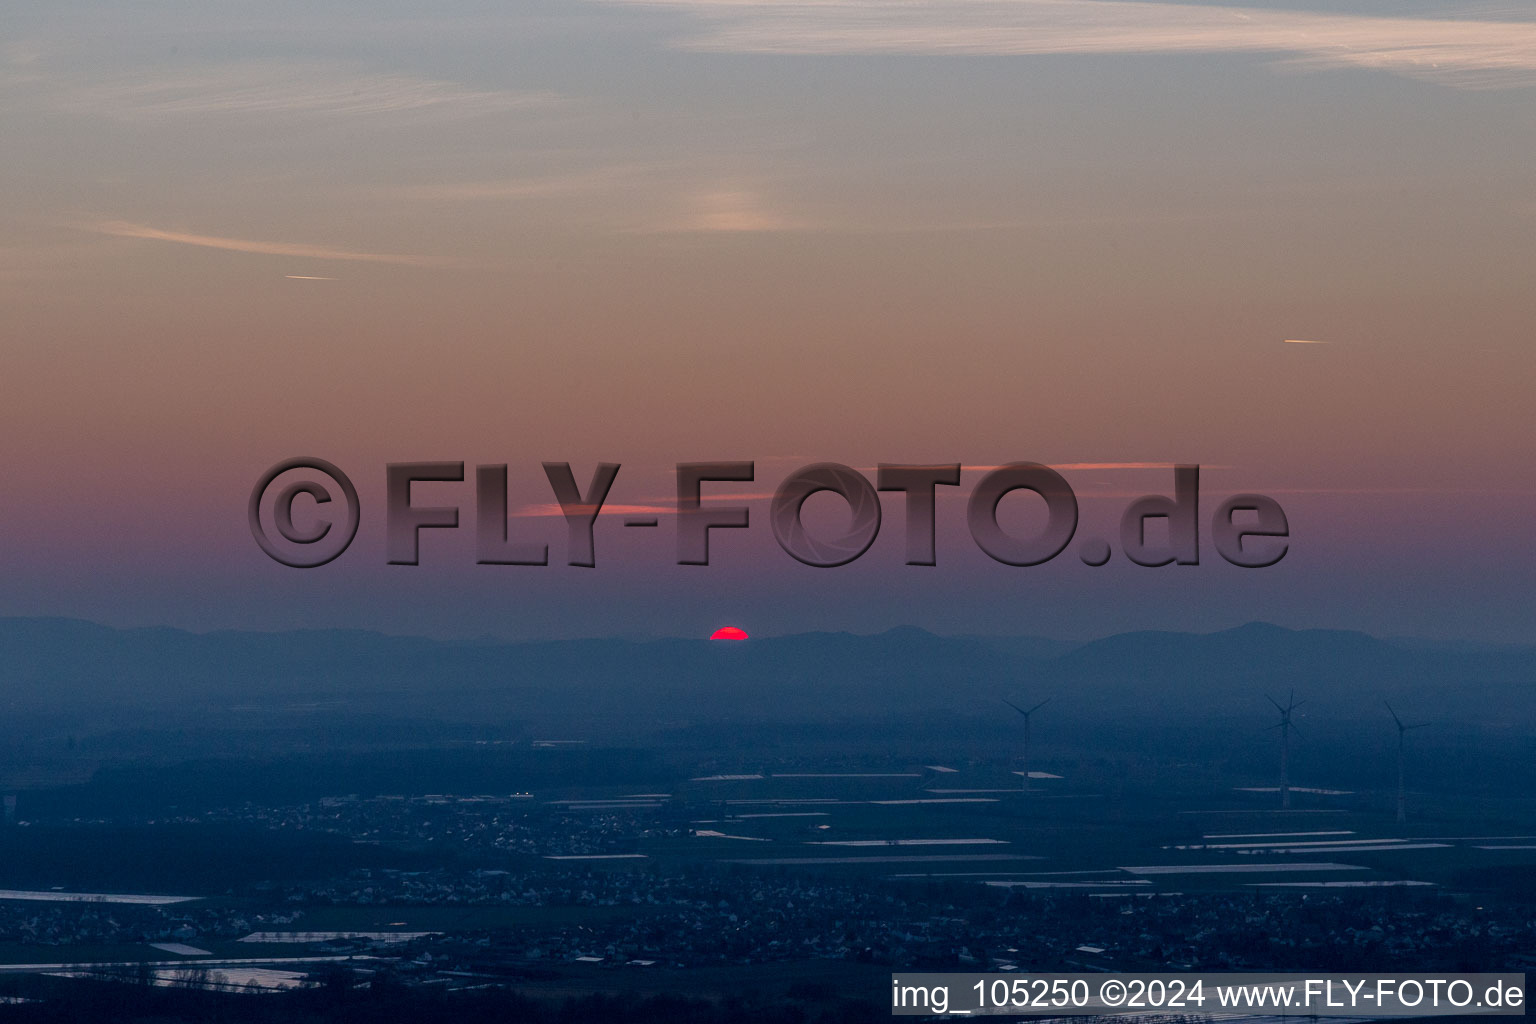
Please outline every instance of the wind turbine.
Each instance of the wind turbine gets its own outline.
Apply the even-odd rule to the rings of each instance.
[[[1029,757],[1029,751],[1031,735],[1031,715],[1050,702],[1050,697],[1027,710],[1004,698],[1004,702],[1022,715],[1024,720],[1023,778],[1023,791],[1030,792]]]
[[[1281,804],[1283,809],[1289,809],[1291,805],[1289,778],[1289,759],[1290,737],[1292,730],[1299,732],[1292,720],[1293,712],[1305,702],[1296,703],[1292,689],[1286,706],[1282,706],[1266,693],[1266,697],[1282,716],[1280,722],[1270,728],[1279,728],[1282,732],[1282,751],[1280,784]]]
[[[1398,731],[1397,758],[1397,787],[1396,820],[1400,823],[1405,822],[1406,818],[1404,759],[1405,732],[1424,727],[1431,723],[1417,723],[1405,726],[1387,701],[1383,700],[1384,705],[1391,715]]]

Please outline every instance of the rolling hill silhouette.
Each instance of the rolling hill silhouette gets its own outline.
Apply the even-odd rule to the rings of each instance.
[[[543,719],[613,716],[662,720],[873,720],[969,709],[1011,693],[1066,694],[1053,714],[1084,719],[1249,712],[1256,693],[1296,690],[1343,715],[1379,711],[1381,700],[1449,704],[1448,713],[1467,723],[1531,721],[1536,712],[1536,648],[1438,649],[1341,630],[1292,630],[1260,622],[1214,633],[1138,632],[1119,634],[1073,647],[1037,638],[945,637],[907,626],[876,635],[809,633],[731,643],[686,639],[588,639],[516,643],[443,641],[350,630],[192,633],[170,628],[117,629],[71,619],[0,618],[0,669],[6,703],[12,710],[335,702],[350,709],[505,715]]]

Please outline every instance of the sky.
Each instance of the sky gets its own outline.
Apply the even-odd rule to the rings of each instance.
[[[0,612],[197,629],[344,626],[446,636],[704,635],[727,623],[761,634],[916,625],[940,631],[1090,637],[1128,629],[1219,629],[1253,620],[1391,634],[1536,643],[1536,465],[1530,431],[1536,309],[1536,23],[1527,7],[1404,1],[1305,6],[1103,0],[567,0],[504,3],[316,2],[11,5],[0,44]],[[1062,467],[1083,509],[1079,536],[1115,537],[1118,514],[1136,495],[1172,492],[1172,463],[1202,464],[1202,530],[1220,499],[1250,490],[1275,497],[1290,517],[1291,552],[1269,570],[1228,567],[1204,538],[1201,566],[1082,565],[1071,549],[1046,566],[1018,569],[988,560],[964,532],[965,500],[986,466],[1026,460]],[[962,483],[938,500],[938,566],[903,566],[901,497],[888,495],[880,537],[858,562],[831,570],[798,565],[773,542],[766,498],[798,465],[962,462]],[[474,566],[472,483],[421,485],[419,500],[462,505],[460,531],[427,534],[419,567],[384,564],[384,464],[425,459],[509,465],[513,535],[551,543],[550,567]],[[263,556],[245,523],[247,495],[266,467],[299,454],[330,459],[358,483],[363,523],[353,547],[325,568],[291,570]],[[714,534],[710,567],[673,565],[673,466],[703,460],[755,460],[756,480],[707,492],[750,496],[752,527]],[[600,518],[594,569],[570,568],[541,461],[569,461],[583,484],[598,461],[621,463],[610,503],[664,509],[654,532]],[[837,528],[836,498],[808,502],[810,521]],[[1028,532],[1029,497],[1014,495],[1002,518]]]

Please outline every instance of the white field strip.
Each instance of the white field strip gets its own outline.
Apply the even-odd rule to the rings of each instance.
[[[921,778],[920,773],[772,773],[771,778],[912,778]]]
[[[882,863],[933,863],[1023,861],[1043,859],[1035,856],[1007,854],[980,854],[976,855],[943,855],[819,857],[793,857],[727,860],[722,863],[746,865],[847,865]]]
[[[732,816],[739,820],[767,818],[823,817],[830,816],[828,812],[775,812],[773,813],[761,813],[739,814]]]
[[[1294,872],[1327,872],[1368,870],[1364,866],[1329,862],[1285,862],[1276,864],[1256,863],[1123,866],[1120,870],[1131,874],[1146,875]]]
[[[996,871],[974,872],[922,873],[893,874],[884,877],[893,879],[937,877],[975,877],[998,878],[1006,876],[1048,878],[1053,877],[1076,877],[1096,875],[1121,875],[1121,869],[1104,869],[1100,870],[1034,872],[1000,872]]]
[[[1352,835],[1356,833],[1352,830],[1317,830],[1316,831],[1237,834],[1205,834],[1202,838],[1209,840],[1216,839],[1264,839],[1268,838],[1283,839],[1297,839],[1312,836],[1331,836]]]
[[[432,931],[257,931],[235,941],[245,943],[298,944],[344,940],[387,942],[404,942],[439,934]]]
[[[854,847],[927,846],[956,845],[1010,845],[1009,841],[986,838],[967,839],[963,838],[937,838],[931,839],[863,840],[811,841],[807,845]]]
[[[1436,887],[1435,883],[1412,880],[1355,880],[1353,881],[1310,881],[1251,883],[1246,884],[1253,887],[1276,888],[1349,888],[1406,887]]]
[[[928,799],[918,798],[915,799],[879,800],[867,801],[871,804],[885,806],[932,804],[959,804],[982,803],[995,803],[999,801],[994,798],[938,798]]]
[[[161,906],[198,900],[203,897],[132,894],[107,894],[52,891],[8,890],[0,890],[0,900],[42,901],[49,902],[83,902]]]
[[[1255,849],[1241,849],[1234,851],[1240,854],[1262,855],[1267,854],[1349,854],[1404,851],[1449,848],[1450,844],[1436,843],[1418,843],[1399,842],[1370,846],[1326,846],[1306,848],[1294,847]]]
[[[1150,880],[1144,879],[1129,880],[1071,881],[996,880],[987,880],[981,884],[993,887],[1035,889],[1088,889],[1103,890],[1109,887],[1126,887],[1149,886],[1153,884]]]
[[[1284,847],[1294,849],[1312,847],[1322,847],[1345,848],[1359,846],[1384,846],[1394,844],[1404,844],[1406,840],[1399,838],[1381,838],[1375,839],[1294,841],[1282,841],[1194,844],[1166,846],[1162,849],[1187,850],[1205,850],[1238,849],[1251,850]]]
[[[269,966],[277,964],[311,964],[344,962],[369,962],[384,959],[367,955],[342,954],[330,955],[271,958],[226,958],[196,961],[195,965],[199,970],[237,966]],[[0,974],[78,971],[84,966],[128,968],[184,968],[189,965],[187,960],[142,962],[136,961],[115,961],[93,962],[83,965],[79,962],[61,963],[0,964]]]
[[[659,808],[663,805],[658,801],[626,800],[615,800],[603,801],[599,800],[585,801],[553,801],[547,802],[547,806],[560,807],[573,811],[632,808],[637,809],[650,809]]]

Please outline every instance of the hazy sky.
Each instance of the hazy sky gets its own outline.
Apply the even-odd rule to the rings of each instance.
[[[1536,24],[1528,7],[1382,2],[1308,8],[1088,0],[562,0],[546,3],[13,3],[0,22],[0,611],[197,628],[348,625],[449,635],[703,634],[728,622],[762,633],[919,624],[939,630],[1089,636],[1129,628],[1218,628],[1248,621],[1536,642],[1536,467],[1531,430],[1536,364]],[[801,462],[1203,463],[1206,514],[1236,490],[1273,494],[1291,515],[1292,553],[1272,570],[1237,571],[1205,547],[1201,567],[1083,566],[1071,551],[1040,569],[993,564],[964,535],[964,501],[979,472],[940,502],[939,567],[903,567],[901,500],[888,497],[881,539],[856,565],[815,571],[779,552],[759,502],[751,530],[715,534],[716,566],[675,567],[670,520],[652,532],[599,523],[597,569],[567,568],[560,520],[520,514],[512,532],[552,543],[549,568],[474,567],[472,484],[422,487],[423,500],[463,504],[464,536],[427,535],[420,568],[384,566],[381,498],[386,461],[509,462],[516,508],[550,503],[540,461],[623,462],[610,501],[641,506],[668,498],[675,461],[758,459],[758,481],[715,491],[766,493]],[[265,467],[294,455],[321,455],[350,472],[363,494],[363,528],[353,549],[322,570],[287,570],[260,554],[244,522],[247,493]],[[1172,488],[1168,469],[1066,469],[1083,502],[1083,534],[1107,535],[1130,496]]]

